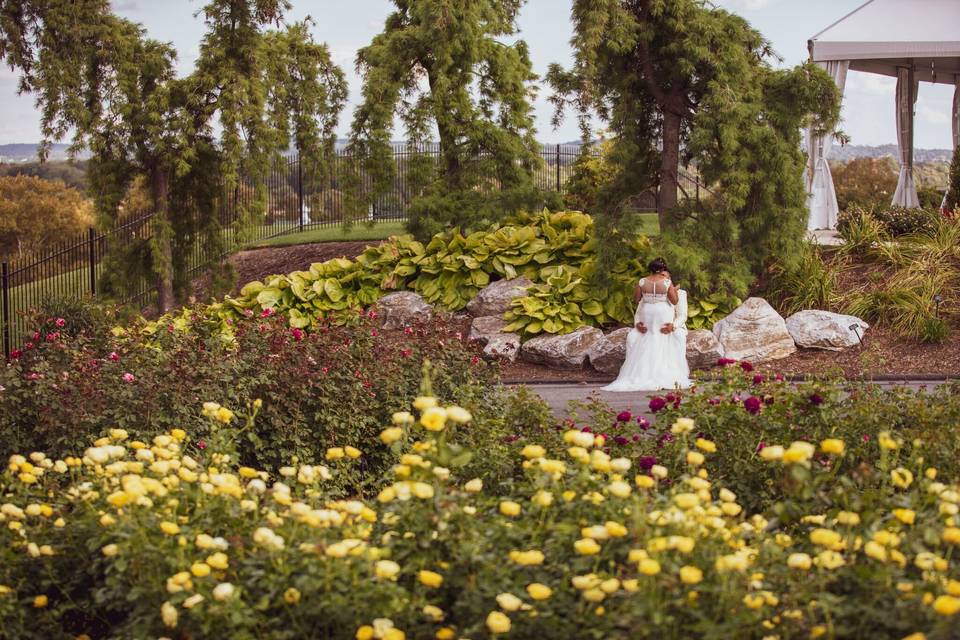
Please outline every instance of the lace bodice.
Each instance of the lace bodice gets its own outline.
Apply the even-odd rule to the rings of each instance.
[[[644,303],[655,303],[668,302],[667,294],[671,283],[669,279],[661,281],[651,281],[650,285],[652,289],[645,285],[646,278],[641,278],[638,284],[642,291],[642,299]]]

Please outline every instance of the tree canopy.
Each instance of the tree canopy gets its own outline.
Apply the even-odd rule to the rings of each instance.
[[[774,55],[768,43],[746,21],[703,0],[573,0],[575,62],[570,70],[552,64],[549,74],[558,121],[567,105],[577,108],[586,140],[590,140],[590,116],[597,116],[615,137],[611,157],[618,167],[617,177],[611,180],[599,213],[613,233],[625,223],[622,199],[642,189],[656,187],[665,248],[695,288],[728,290],[743,295],[750,280],[771,258],[790,260],[798,251],[805,227],[804,155],[800,150],[800,127],[808,126],[820,131],[832,130],[839,116],[839,92],[827,74],[810,63],[781,71],[770,64]],[[716,195],[700,207],[678,207],[678,170],[681,162],[694,168]]]
[[[0,176],[0,260],[18,259],[24,254],[37,251],[56,242],[76,239],[93,224],[94,219],[92,202],[81,193],[59,181],[47,180],[33,176]]]
[[[146,256],[128,256],[131,263],[142,257],[157,280],[159,308],[167,309],[186,292],[188,259],[199,243],[202,254],[215,259],[222,251],[218,212],[224,194],[236,189],[242,178],[258,182],[272,161],[293,142],[307,157],[322,158],[333,145],[333,129],[347,93],[343,73],[333,64],[326,46],[313,41],[306,24],[283,25],[286,0],[211,0],[199,12],[207,26],[194,72],[180,78],[175,72],[176,53],[170,45],[148,38],[142,26],[114,15],[107,0],[0,0],[0,56],[20,74],[20,92],[35,94],[42,116],[44,147],[71,134],[73,152],[88,148],[92,155],[89,165],[91,189],[102,221],[116,222],[122,202],[135,178],[145,178],[154,212],[152,240],[134,250],[147,252]],[[254,220],[259,212],[256,203],[243,219]]]
[[[395,10],[388,16],[382,32],[357,53],[357,69],[363,76],[361,102],[355,112],[351,132],[351,149],[370,171],[376,184],[385,185],[393,176],[391,140],[395,117],[401,124],[408,142],[417,145],[439,139],[441,159],[438,178],[447,193],[464,192],[495,181],[504,189],[527,186],[539,158],[531,104],[534,75],[525,41],[506,42],[516,34],[516,18],[524,0],[471,0],[463,2],[444,0],[394,0]]]

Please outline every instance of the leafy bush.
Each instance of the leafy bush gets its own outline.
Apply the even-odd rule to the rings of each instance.
[[[692,330],[707,329],[712,329],[714,324],[731,313],[742,304],[742,300],[734,296],[725,295],[718,292],[699,300],[688,300],[688,315],[687,328]]]
[[[887,206],[875,208],[869,211],[859,208],[854,208],[848,211],[843,211],[838,217],[838,230],[843,236],[850,225],[856,223],[863,224],[862,218],[868,215],[878,222],[885,232],[890,236],[895,237],[933,230],[941,216],[938,208],[923,209],[915,208],[891,207]]]
[[[817,402],[807,386],[797,391],[779,383],[762,389],[775,397],[772,404],[692,396],[659,411],[656,425],[670,457],[655,465],[605,452],[609,439],[571,428],[555,440],[521,439],[512,444],[523,473],[507,484],[473,476],[463,464],[475,452],[461,440],[466,434],[487,429],[484,420],[426,395],[414,402],[420,414],[398,413],[380,439],[352,450],[348,438],[339,438],[320,464],[293,463],[278,474],[238,465],[234,444],[259,418],[255,404],[244,416],[219,405],[206,405],[208,447],[192,446],[194,435],[177,429],[142,443],[115,429],[74,457],[12,456],[0,477],[5,525],[0,530],[0,609],[6,635],[23,639],[63,636],[250,638],[432,638],[513,636],[563,638],[761,638],[772,631],[790,637],[952,637],[960,604],[960,584],[952,558],[960,539],[955,461],[938,451],[944,441],[955,447],[956,433],[938,427],[916,442],[913,419],[957,421],[957,401],[946,394],[921,404],[922,395],[874,393],[857,399],[849,413],[836,393]],[[399,460],[374,503],[343,495],[338,480],[378,447]],[[752,509],[758,493],[770,500],[763,512]],[[744,380],[731,377],[720,393],[742,387]]]

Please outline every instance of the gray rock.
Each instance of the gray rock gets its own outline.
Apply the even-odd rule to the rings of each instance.
[[[407,291],[401,291],[388,294],[373,304],[372,309],[376,314],[382,329],[400,329],[413,324],[417,321],[428,322],[433,318],[433,308],[419,294]]]
[[[603,373],[618,374],[624,361],[626,353],[626,339],[631,329],[629,326],[612,331],[593,344],[588,354],[588,359],[593,368]]]
[[[722,346],[712,331],[705,329],[698,329],[687,333],[686,357],[690,369],[706,369],[716,365],[717,361],[725,355]]]
[[[473,317],[496,316],[503,315],[510,307],[511,302],[516,298],[526,296],[526,288],[533,283],[528,279],[523,277],[513,279],[496,281],[483,288],[467,305],[466,309]]]
[[[596,342],[604,338],[603,334],[599,329],[591,327],[582,327],[572,332],[562,335],[546,335],[538,336],[527,341],[521,349],[521,358],[529,362],[564,369],[578,369],[583,367],[586,362],[589,352]]]
[[[722,346],[725,357],[737,360],[747,360],[755,362],[785,358],[796,351],[796,346],[786,327],[784,320],[763,298],[751,297],[728,316],[715,324],[713,328],[713,333]]]
[[[869,327],[869,324],[854,316],[840,314],[819,310],[804,310],[791,315],[785,322],[787,329],[797,346],[803,348],[812,348],[836,351],[859,345],[860,341],[856,331],[850,329],[851,325],[857,327],[861,338]]]
[[[484,345],[484,355],[493,358],[505,359],[511,362],[515,361],[520,351],[520,336],[516,333],[502,332],[503,328],[507,326],[507,322],[498,316],[477,317],[472,321],[469,335],[469,339]]]

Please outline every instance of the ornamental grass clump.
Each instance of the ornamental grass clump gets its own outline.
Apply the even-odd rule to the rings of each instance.
[[[252,429],[261,407],[195,406],[210,426],[205,449],[197,448],[188,432],[177,430],[136,441],[124,430],[111,430],[77,455],[53,459],[40,452],[11,456],[0,478],[0,614],[9,637],[42,638],[63,636],[205,638],[560,638],[903,637],[952,638],[960,612],[960,574],[954,557],[960,541],[960,487],[949,469],[935,469],[925,459],[924,443],[907,443],[895,432],[872,434],[877,461],[859,473],[875,476],[871,491],[852,491],[851,475],[840,471],[854,444],[838,437],[809,442],[797,438],[771,441],[767,449],[780,454],[749,462],[770,470],[784,482],[783,498],[761,513],[744,508],[750,498],[728,488],[712,469],[722,457],[748,457],[752,453],[700,434],[704,424],[680,415],[668,426],[675,446],[666,462],[641,471],[631,459],[614,455],[605,436],[569,428],[557,440],[530,441],[515,453],[520,472],[509,483],[473,476],[465,434],[486,428],[470,411],[434,397],[427,382],[409,410],[395,412],[376,441],[338,441],[320,465],[293,461],[276,471],[238,465],[236,444],[240,431]],[[376,498],[343,495],[336,480],[377,449],[387,449],[395,460]]]

